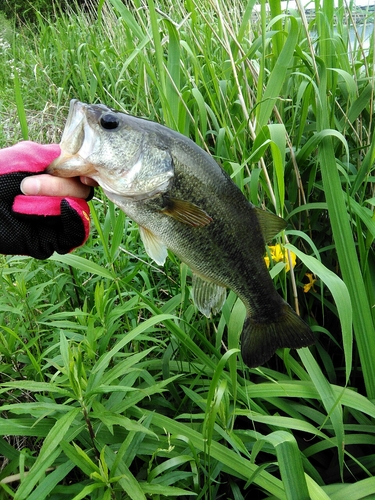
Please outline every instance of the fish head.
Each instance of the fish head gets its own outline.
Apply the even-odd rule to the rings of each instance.
[[[174,175],[173,163],[166,140],[158,131],[153,123],[112,109],[102,104],[86,104],[72,99],[67,120],[60,144],[61,150],[61,155],[51,163],[46,172],[61,177],[87,176],[96,181],[110,198],[116,197],[140,200],[153,197],[167,190]]]

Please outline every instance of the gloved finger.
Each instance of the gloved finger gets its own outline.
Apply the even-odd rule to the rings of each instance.
[[[13,146],[6,148],[0,149],[0,175],[18,172],[39,173],[46,169],[51,162],[60,155],[61,151],[60,146],[57,144],[42,145],[31,141],[22,141]]]
[[[48,258],[55,251],[61,254],[67,253],[82,245],[88,239],[90,227],[89,208],[86,202],[79,198],[45,197],[36,197],[20,195],[15,198],[11,215],[13,220],[9,221],[9,227],[16,228],[17,237],[11,241],[11,234],[6,247],[2,250],[0,238],[0,252],[10,254],[24,254],[40,259]]]
[[[54,250],[53,248],[46,248],[46,242],[48,245],[49,240],[40,237],[39,227],[35,227],[27,221],[18,218],[9,210],[9,206],[0,199],[0,215],[1,219],[0,232],[0,253],[7,255],[28,255],[40,259],[44,259],[50,256]]]
[[[62,216],[62,202],[65,200],[71,208],[77,212],[82,219],[89,225],[89,215],[90,211],[86,201],[80,198],[65,197],[31,196],[20,195],[15,197],[12,209],[13,213],[26,216],[39,217],[58,216]]]
[[[68,249],[61,247],[61,249],[56,248],[57,253],[64,253],[72,251],[75,248],[82,245],[86,241],[89,236],[90,228],[89,208],[87,204],[84,200],[77,198],[64,198],[61,202],[61,214],[62,232],[61,237],[69,242],[70,248]]]
[[[28,174],[24,172],[19,172],[1,175],[1,165],[0,168],[0,198],[3,202],[7,203],[11,206],[13,202],[15,196],[21,194],[20,185],[22,181]]]
[[[77,245],[76,237],[72,239],[66,236],[62,230],[61,215],[45,217],[16,214],[9,209],[9,206],[0,200],[0,216],[1,220],[0,231],[0,253],[8,255],[27,255],[39,259],[46,259],[52,255],[55,250],[65,253],[69,252],[74,247],[84,242],[84,234],[82,222],[78,221],[82,229],[82,238]]]

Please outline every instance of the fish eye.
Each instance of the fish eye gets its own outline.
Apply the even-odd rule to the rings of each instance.
[[[103,115],[100,119],[100,124],[103,128],[108,130],[112,129],[116,129],[119,125],[120,123],[117,117],[113,114],[108,113]]]

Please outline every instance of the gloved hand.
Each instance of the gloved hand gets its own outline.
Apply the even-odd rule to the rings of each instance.
[[[68,253],[85,242],[89,234],[89,208],[85,200],[73,197],[39,196],[26,196],[22,194],[20,187],[21,181],[28,176],[42,173],[47,167],[60,153],[60,148],[57,144],[43,145],[29,141],[25,141],[0,150],[0,254],[17,254],[28,255],[38,259],[46,259],[55,251],[61,254]]]

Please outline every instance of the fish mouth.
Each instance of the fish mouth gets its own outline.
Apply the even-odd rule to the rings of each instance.
[[[60,145],[62,150],[67,154],[73,155],[77,154],[84,142],[85,137],[84,128],[84,120],[85,116],[82,103],[75,99],[72,99],[70,103],[69,111],[62,137]]]
[[[69,111],[66,123],[60,143],[61,153],[47,168],[46,173],[63,177],[86,176],[90,177],[91,175],[96,173],[96,169],[87,159],[92,152],[97,141],[94,131],[87,124],[85,111],[86,105],[76,99],[72,99],[70,103]]]

